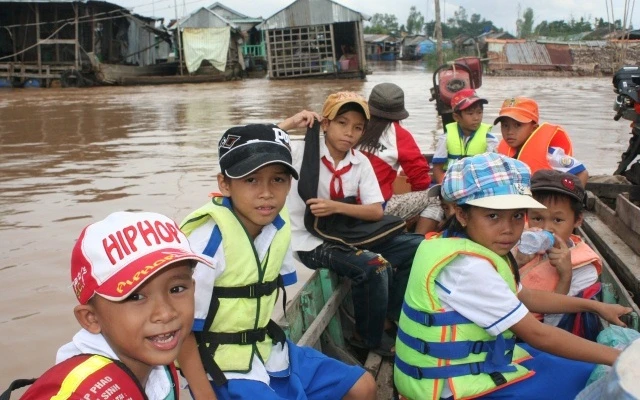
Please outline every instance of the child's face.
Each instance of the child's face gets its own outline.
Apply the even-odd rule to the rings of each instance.
[[[504,140],[509,146],[516,149],[520,149],[522,146],[538,126],[535,122],[522,123],[508,117],[504,117],[500,119],[501,132]]]
[[[441,201],[441,206],[444,213],[445,219],[445,220],[451,216],[455,214],[455,203],[442,200]]]
[[[78,307],[92,307],[94,322],[87,329],[93,333],[102,333],[109,344],[121,361],[131,369],[140,382],[144,384],[152,368],[159,365],[168,365],[176,359],[183,342],[190,333],[194,317],[194,285],[190,261],[179,261],[160,271],[148,280],[128,298],[119,302],[110,301],[97,295],[92,299],[89,306]]]
[[[332,157],[342,159],[347,152],[357,143],[363,134],[366,121],[365,117],[362,113],[355,111],[349,111],[335,117],[333,120],[323,119],[321,127],[325,133],[325,142]]]
[[[453,113],[453,117],[463,131],[464,134],[468,136],[474,132],[479,128],[483,118],[483,106],[479,101],[471,106],[459,112]]]
[[[219,188],[223,195],[231,198],[234,211],[252,238],[257,237],[263,227],[272,223],[284,206],[291,184],[291,174],[288,168],[281,164],[272,164],[261,168],[253,173],[242,178],[234,179],[225,179],[222,174],[217,175]]]
[[[574,229],[581,225],[583,218],[581,214],[576,219],[575,214],[571,207],[571,201],[568,197],[562,196],[549,197],[542,201],[538,199],[547,209],[529,209],[528,214],[529,226],[533,228],[540,228],[549,231],[553,233],[566,242],[567,242]]]
[[[456,207],[456,216],[459,222],[464,226],[466,225],[466,232],[470,239],[479,244],[491,250],[500,256],[504,256],[516,245],[520,238],[524,227],[524,222],[525,210],[496,210],[472,206],[467,212],[460,207]]]

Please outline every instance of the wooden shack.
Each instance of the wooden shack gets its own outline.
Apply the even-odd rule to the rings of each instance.
[[[96,83],[95,62],[123,66],[133,66],[138,68],[155,67],[158,62],[157,46],[162,40],[170,41],[170,37],[166,31],[155,28],[156,19],[133,14],[124,7],[104,1],[72,0],[42,0],[38,1],[16,0],[0,0],[0,53],[0,78],[13,85],[21,85],[30,80],[46,86],[51,80],[61,79],[64,84],[79,86],[85,83]]]
[[[330,0],[298,0],[265,20],[258,28],[263,31],[267,47],[268,77],[275,79],[296,78],[317,76],[348,77],[364,77],[367,71],[362,21],[366,19],[361,13]]]

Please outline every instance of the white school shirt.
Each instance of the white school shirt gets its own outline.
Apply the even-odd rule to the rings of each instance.
[[[215,279],[223,273],[226,267],[226,262],[222,242],[211,259],[214,269],[210,268],[198,262],[192,278],[196,281],[195,290],[195,315],[193,331],[202,331],[204,327],[204,321],[208,313],[212,294],[215,289],[214,285]],[[269,386],[270,376],[288,376],[289,372],[288,346],[286,345],[275,344],[267,361],[264,365],[257,356],[253,357],[251,369],[248,373],[240,373],[224,372],[226,379],[247,379],[261,381]],[[278,230],[276,225],[285,222],[278,216],[274,222],[263,228],[259,235],[255,238],[254,243],[259,259],[263,261]],[[209,241],[212,232],[216,224],[209,218],[208,222],[195,229],[188,237],[192,250],[199,254],[203,252]],[[286,253],[280,272],[286,286],[296,283],[297,276],[290,245]],[[276,307],[281,306],[281,301],[277,301]]]
[[[504,280],[487,260],[478,257],[467,255],[457,255],[439,274],[436,278],[436,293],[445,311],[456,311],[477,325],[484,328],[491,335],[495,336],[507,330],[527,315],[529,311],[511,290]],[[446,381],[440,398],[446,398],[452,396],[448,381]],[[517,290],[521,291],[521,284]]]
[[[368,158],[358,150],[351,150],[344,159],[340,161],[336,169],[337,171],[351,163],[352,167],[348,172],[341,176],[343,190],[345,197],[352,196],[359,196],[362,205],[377,203],[383,203],[384,201],[374,170]],[[298,181],[294,179],[287,200],[287,206],[289,210],[292,229],[292,248],[294,252],[301,251],[311,251],[324,242],[307,231],[304,225],[304,214],[307,206],[298,194]],[[320,161],[319,181],[317,194],[318,198],[330,199],[330,184],[333,173]],[[301,167],[304,151],[304,142],[296,140],[292,142],[293,167],[299,172]],[[320,157],[325,156],[334,165],[334,161],[321,137],[320,150]]]

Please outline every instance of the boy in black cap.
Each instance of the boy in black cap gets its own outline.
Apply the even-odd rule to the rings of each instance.
[[[195,398],[247,399],[324,398],[343,398],[364,399],[375,398],[375,380],[360,367],[347,365],[307,347],[300,347],[289,341],[276,323],[270,320],[280,289],[297,281],[290,245],[291,231],[288,213],[284,207],[293,177],[298,180],[298,172],[293,168],[288,134],[277,126],[256,124],[232,128],[226,131],[218,145],[220,169],[217,180],[221,194],[214,197],[206,204],[186,217],[181,227],[195,249],[212,258],[215,270],[206,270],[198,265],[194,274],[196,282],[196,306],[193,333],[186,341],[178,359],[183,373]]]
[[[522,283],[525,287],[574,296],[590,298],[598,291],[597,282],[602,267],[599,256],[572,231],[581,226],[583,219],[583,205],[585,191],[579,178],[572,174],[553,170],[539,170],[531,177],[531,189],[534,199],[546,206],[546,209],[529,209],[528,214],[529,227],[543,229],[552,233],[555,238],[554,246],[545,253],[528,256],[518,255]],[[565,314],[545,314],[543,322],[556,326],[573,329],[573,327],[560,322]]]

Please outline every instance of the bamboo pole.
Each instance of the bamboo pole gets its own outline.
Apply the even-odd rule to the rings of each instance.
[[[437,66],[443,65],[444,61],[442,50],[442,29],[441,25],[440,4],[440,0],[434,0],[435,10],[435,26],[436,44]]]
[[[41,34],[40,29],[40,23],[39,4],[35,3],[35,10],[36,32],[37,55],[38,74],[41,74],[42,64],[41,51],[40,38]]]
[[[178,18],[177,0],[174,0],[175,14],[176,21],[177,35],[178,47],[179,57],[180,73],[181,77],[183,75],[182,54],[181,37],[180,30],[180,26]]]

